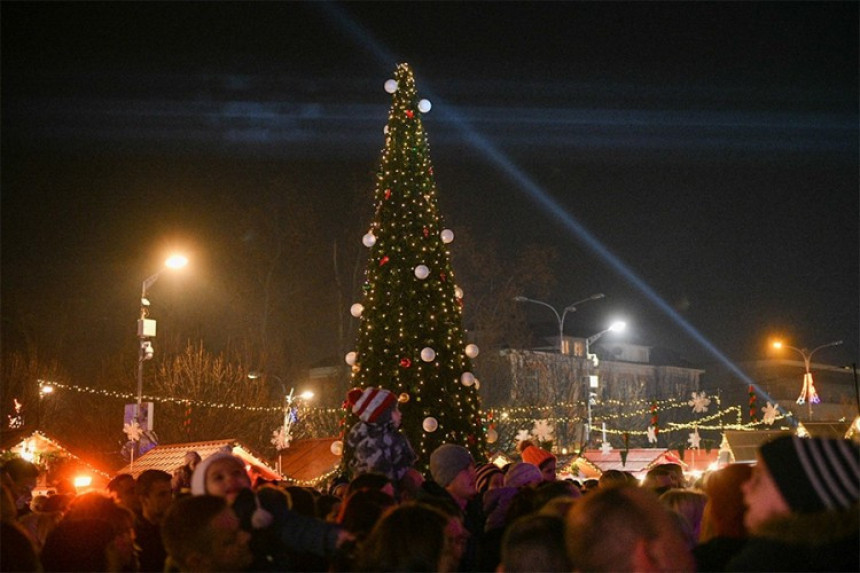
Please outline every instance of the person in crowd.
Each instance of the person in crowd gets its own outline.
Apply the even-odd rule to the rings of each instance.
[[[517,445],[520,448],[522,461],[529,463],[537,467],[541,472],[543,481],[556,481],[556,476],[557,458],[552,453],[533,444],[528,440],[524,440]]]
[[[575,570],[601,572],[652,571],[694,571],[694,561],[676,521],[653,493],[643,488],[624,485],[606,488],[598,488],[575,502],[566,519],[566,542],[569,557]]]
[[[314,495],[310,489],[305,487],[293,485],[284,488],[291,501],[290,509],[295,512],[307,517],[318,517],[316,509],[316,500]]]
[[[814,438],[783,436],[762,445],[757,452],[757,461],[750,479],[741,486],[746,508],[744,523],[750,535],[748,542],[726,566],[729,571],[860,571],[860,552],[857,547],[860,535],[860,449],[856,444],[844,439]]]
[[[0,571],[43,571],[38,555],[38,551],[31,538],[14,519],[0,521],[0,545],[2,549],[0,553]]]
[[[621,471],[622,470],[609,469],[602,473],[598,480],[599,484],[599,487],[609,487],[615,485],[633,484],[635,479],[630,473]]]
[[[336,476],[332,481],[327,492],[341,499],[345,499],[347,495],[347,490],[350,482],[349,478],[342,474]]]
[[[240,527],[238,518],[222,496],[203,495],[178,499],[168,510],[162,524],[162,535],[165,548],[168,555],[168,567],[184,572],[227,571],[246,571],[251,566],[253,559],[249,544],[250,535]]]
[[[396,396],[387,389],[370,387],[363,390],[356,388],[348,392],[347,403],[360,420],[350,429],[346,439],[348,450],[353,453],[347,464],[353,477],[365,473],[380,473],[388,477],[392,484],[397,484],[416,461],[417,457],[407,437],[400,430],[402,415],[399,409]]]
[[[693,550],[697,571],[703,572],[724,571],[727,563],[746,543],[747,533],[743,522],[744,518],[743,494],[740,486],[751,477],[752,466],[745,464],[732,464],[707,475],[703,483],[703,487],[708,499],[703,512],[702,525],[699,544]]]
[[[486,516],[485,530],[490,531],[507,525],[509,508],[512,501],[522,488],[533,487],[543,482],[542,472],[533,464],[526,462],[515,462],[504,475],[503,482],[503,487],[491,490],[483,497],[483,511]]]
[[[218,452],[201,461],[192,476],[191,493],[195,496],[208,494],[224,497],[239,518],[241,527],[252,535],[251,546],[255,561],[254,568],[277,567],[287,567],[287,554],[308,553],[321,557],[329,557],[339,545],[352,538],[350,534],[335,524],[330,524],[316,518],[302,515],[289,509],[287,496],[276,487],[266,486],[254,493],[243,461],[229,452]]]
[[[114,500],[118,504],[133,512],[135,515],[139,515],[141,510],[140,505],[140,501],[137,496],[135,479],[131,474],[125,473],[117,475],[108,482],[107,487],[109,494]]]
[[[469,537],[460,566],[461,570],[474,570],[478,562],[478,547],[484,533],[485,516],[481,506],[481,500],[477,495],[475,462],[470,452],[464,447],[453,444],[443,444],[430,453],[430,471],[432,480],[425,481],[421,500],[428,496],[440,499],[451,507],[450,513],[460,512],[462,522],[469,533]]]
[[[400,502],[413,501],[417,500],[420,496],[421,489],[425,479],[423,475],[414,468],[408,468],[400,480],[397,485],[397,500]]]
[[[140,570],[146,572],[160,572],[164,570],[166,554],[161,537],[161,525],[167,511],[173,502],[172,475],[164,471],[153,469],[147,469],[138,476],[136,483],[136,492],[141,505],[141,514],[135,519],[135,535],[139,553]]]
[[[396,493],[394,485],[386,475],[374,472],[369,472],[355,476],[349,483],[346,492],[346,497],[348,497],[357,491],[364,489],[376,489],[395,497]]]
[[[185,453],[183,461],[183,465],[173,471],[171,485],[173,492],[177,496],[190,494],[190,490],[191,478],[197,465],[201,461],[201,457],[198,452],[191,450]]]
[[[559,480],[555,481],[544,481],[537,485],[534,498],[535,511],[538,511],[548,503],[558,498],[571,499],[578,499],[582,495],[579,489],[571,482],[564,480]]]
[[[498,488],[503,486],[504,478],[504,474],[501,469],[495,463],[486,463],[476,467],[476,487],[479,494],[483,496],[487,491]]]
[[[660,500],[666,507],[675,512],[683,518],[683,527],[688,539],[688,546],[692,549],[697,545],[699,541],[704,510],[707,500],[707,495],[697,490],[673,488],[660,495]]]
[[[5,484],[9,489],[13,497],[18,517],[21,517],[31,512],[30,503],[32,499],[32,492],[36,486],[39,474],[39,470],[36,465],[19,457],[15,457],[6,461],[0,469],[0,476]]]
[[[89,520],[99,520],[109,524],[113,533],[113,540],[110,546],[111,558],[118,560],[121,571],[136,571],[139,567],[135,547],[135,533],[134,529],[135,515],[131,511],[115,502],[112,498],[99,491],[89,491],[75,497],[57,528],[64,523]],[[48,542],[47,539],[43,552],[47,550]]]
[[[456,547],[456,533],[449,529],[450,517],[440,510],[422,503],[408,502],[392,508],[380,519],[363,544],[359,556],[357,570],[379,572],[436,572],[445,573],[457,571]]]
[[[678,481],[669,466],[669,464],[661,464],[651,468],[646,474],[645,478],[642,482],[641,487],[651,490],[658,496],[673,488],[678,487],[674,484]]]
[[[384,513],[389,509],[397,505],[396,500],[389,494],[377,489],[361,489],[351,494],[343,503],[336,521],[354,536],[354,542],[346,545],[335,557],[333,561],[334,569],[338,571],[348,571],[354,569],[358,556],[357,549],[366,538]]]
[[[340,512],[340,508],[343,502],[342,498],[329,494],[321,494],[316,500],[316,515],[321,519],[332,522],[336,521],[337,517]]]
[[[528,573],[536,571],[545,572],[567,572],[572,570],[566,551],[563,518],[534,514],[521,517],[513,521],[507,529],[501,543],[501,561],[495,571],[511,573],[513,572]]]
[[[117,537],[115,528],[110,522],[95,518],[70,519],[65,518],[49,533],[41,554],[41,561],[44,572],[108,572],[135,571],[126,561],[126,548],[119,546],[125,542]]]
[[[599,486],[599,479],[593,478],[588,478],[582,482],[581,491],[584,495],[585,494],[595,491]]]
[[[63,512],[59,510],[51,510],[54,504],[50,504],[50,497],[45,496],[45,502],[39,505],[41,509],[33,511],[20,518],[19,523],[26,531],[35,545],[37,551],[41,551],[47,536],[60,521],[63,516]]]

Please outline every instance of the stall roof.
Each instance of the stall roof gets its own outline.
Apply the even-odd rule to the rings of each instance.
[[[131,463],[120,469],[117,473],[129,473],[136,477],[146,469],[157,469],[171,473],[184,464],[184,455],[190,451],[195,451],[204,459],[217,452],[228,449],[247,463],[255,467],[262,477],[269,480],[278,480],[282,479],[281,475],[264,461],[234,439],[217,440],[161,445],[156,446]]]
[[[70,459],[80,468],[92,474],[95,479],[94,486],[99,487],[105,485],[110,478],[110,473],[103,470],[82,458],[59,441],[39,431],[27,432],[4,432],[0,447],[0,451],[8,451],[26,459],[30,459],[39,464],[53,456],[57,456]],[[43,474],[40,479],[44,478]]]
[[[281,472],[285,480],[300,485],[308,485],[315,486],[336,473],[341,461],[341,456],[332,453],[332,445],[338,438],[330,437],[299,440],[292,442],[290,447],[280,452]]]

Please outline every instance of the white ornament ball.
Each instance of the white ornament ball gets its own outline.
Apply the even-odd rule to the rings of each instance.
[[[357,356],[356,352],[352,351],[345,355],[345,361],[347,364],[351,366],[355,364]]]
[[[422,426],[425,432],[434,432],[438,427],[438,423],[436,419],[432,417],[428,417],[423,420]]]
[[[429,276],[430,272],[428,267],[424,265],[419,265],[414,268],[414,273],[417,278],[423,280]]]
[[[384,135],[388,135],[389,131],[389,129],[388,125],[385,125],[383,129],[383,131]]]
[[[336,456],[341,456],[343,452],[343,441],[337,440],[331,443],[330,449],[331,453]]]
[[[479,353],[479,349],[477,345],[473,344],[468,344],[465,348],[465,353],[469,358],[473,358],[477,357]]]
[[[498,433],[494,428],[490,428],[487,432],[486,438],[488,443],[495,443],[498,439]]]
[[[426,362],[430,362],[434,360],[436,356],[436,352],[431,347],[426,347],[421,350],[420,356],[422,360]]]
[[[440,234],[441,240],[442,238],[443,243],[447,244],[451,243],[454,239],[454,234],[452,230],[448,229],[444,229]]]
[[[362,239],[362,243],[367,247],[372,247],[376,242],[376,238],[373,234],[369,232],[369,233],[365,234]]]
[[[474,385],[475,389],[478,390],[479,390],[481,385],[479,380],[477,379],[476,378]]]
[[[432,105],[430,101],[426,99],[423,99],[418,102],[418,108],[420,112],[425,113],[429,112],[432,107]]]
[[[464,294],[463,290],[458,286],[456,287],[455,288],[455,297],[459,299],[463,299]]]
[[[388,79],[384,84],[384,88],[387,93],[392,94],[396,92],[398,88],[398,84],[396,80],[392,79]]]
[[[350,308],[350,312],[352,316],[357,318],[361,316],[363,312],[364,308],[361,303],[354,303]],[[468,346],[467,348],[467,354],[468,352]]]
[[[461,383],[465,386],[469,387],[474,384],[476,380],[474,376],[471,372],[464,372],[460,378]]]

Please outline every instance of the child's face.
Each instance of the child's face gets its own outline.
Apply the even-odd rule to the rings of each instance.
[[[396,405],[391,414],[392,426],[396,428],[400,427],[402,419],[402,413]]]
[[[205,483],[207,493],[213,495],[225,498],[229,505],[233,503],[240,491],[251,487],[250,479],[242,464],[238,459],[225,458],[214,461],[207,469]]]

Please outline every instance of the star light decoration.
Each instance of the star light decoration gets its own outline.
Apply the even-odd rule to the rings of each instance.
[[[762,422],[768,425],[772,425],[775,421],[778,414],[778,410],[775,404],[767,402],[766,406],[762,410]]]
[[[531,434],[529,430],[525,429],[522,429],[517,432],[515,440],[518,442],[522,442],[531,439]]]
[[[711,402],[710,398],[708,398],[704,392],[692,392],[692,399],[687,404],[691,406],[694,413],[705,413],[707,410]]]
[[[291,439],[291,435],[284,426],[280,426],[277,430],[273,431],[272,436],[271,443],[279,450],[281,450],[289,448]]]
[[[532,433],[539,441],[544,442],[552,441],[554,429],[552,425],[546,419],[536,420],[533,427]]]
[[[656,427],[652,425],[647,428],[647,438],[649,443],[653,444],[657,442],[657,436]]]
[[[688,441],[691,449],[700,449],[700,444],[701,438],[698,432],[697,427],[693,432],[689,434]]]
[[[129,441],[135,442],[139,442],[143,435],[143,431],[139,424],[137,420],[133,420],[129,423],[125,423],[123,428],[123,432],[128,436]]]

